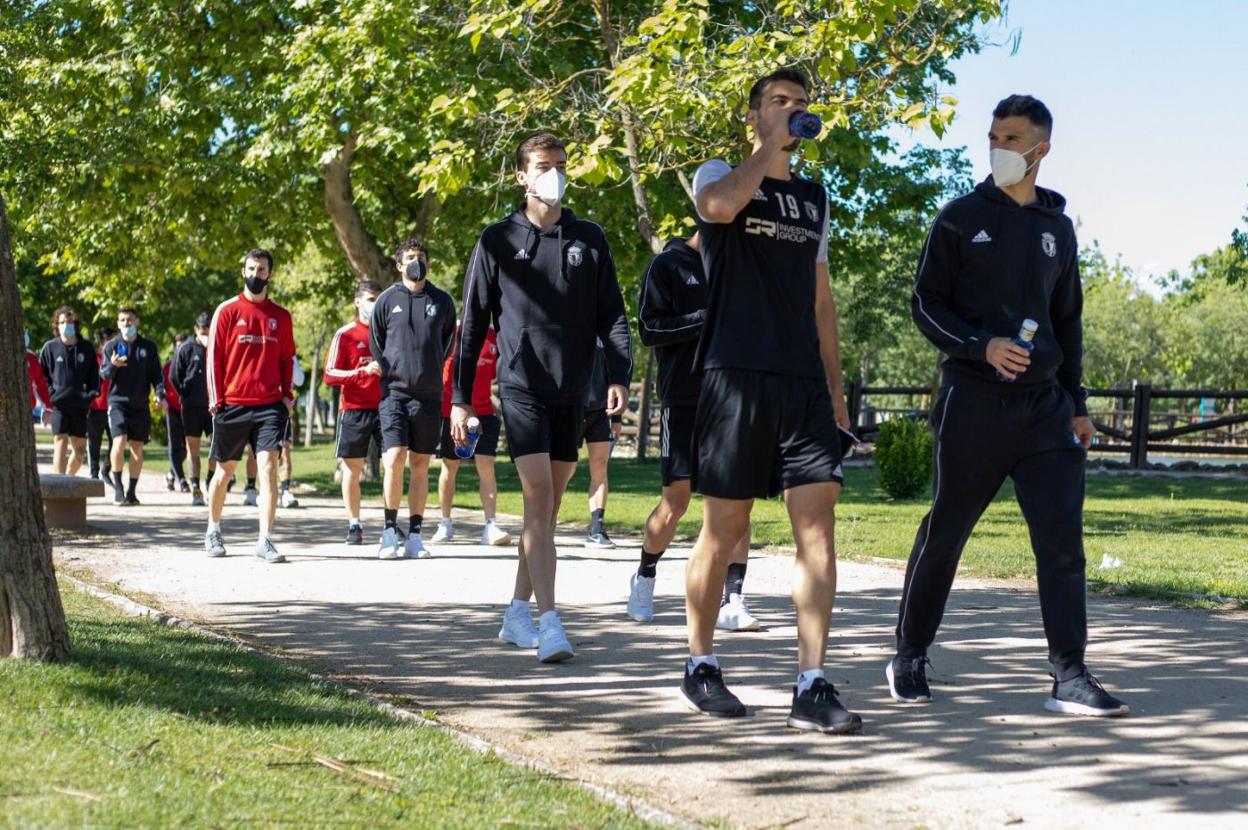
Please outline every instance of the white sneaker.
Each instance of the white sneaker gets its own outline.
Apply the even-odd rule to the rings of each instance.
[[[452,540],[454,538],[453,521],[449,518],[444,518],[439,521],[437,529],[431,539],[431,543],[435,544]]]
[[[493,546],[504,546],[510,544],[512,540],[511,535],[500,527],[498,525],[494,519],[487,520],[482,532],[481,544]]]
[[[540,619],[538,650],[537,656],[540,662],[547,663],[566,661],[574,656],[573,648],[565,633],[557,612],[551,610],[542,615]]]
[[[431,557],[431,552],[424,546],[420,532],[416,532],[408,535],[405,545],[405,557],[411,559],[422,559]]]
[[[734,593],[729,596],[729,601],[721,606],[715,628],[732,631],[753,631],[759,629],[759,622],[750,612],[742,595]]]
[[[244,489],[243,500],[243,506],[257,506],[258,502],[258,490],[255,488],[249,487]]]
[[[537,648],[539,641],[539,632],[532,619],[531,614],[526,603],[522,611],[511,604],[505,613],[502,626],[498,635],[500,639],[526,649]]]
[[[630,594],[627,606],[627,614],[630,619],[639,622],[652,622],[654,614],[653,600],[656,577],[643,577],[635,571],[630,578]]]
[[[281,493],[279,504],[281,508],[295,508],[299,506],[299,503],[297,498],[292,491],[286,490]]]
[[[395,528],[387,527],[382,531],[380,544],[378,552],[378,558],[385,560],[392,560],[401,558],[399,534]]]

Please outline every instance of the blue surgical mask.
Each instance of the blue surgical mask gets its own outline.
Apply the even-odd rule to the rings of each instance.
[[[29,332],[24,330],[23,335],[24,333],[24,342],[25,348],[29,349],[30,341],[30,337]]]
[[[122,336],[127,339],[134,338],[137,334],[137,326],[130,325],[122,327]]]
[[[72,322],[60,324],[59,328],[60,336],[64,338],[73,337],[76,333],[76,325]]]

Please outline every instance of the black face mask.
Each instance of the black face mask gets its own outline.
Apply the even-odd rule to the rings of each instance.
[[[267,286],[267,280],[253,276],[248,277],[244,277],[244,282],[247,289],[254,294],[259,294],[264,292]]]
[[[417,259],[408,263],[405,267],[405,275],[408,280],[414,282],[419,282],[425,279],[427,273],[427,269],[423,260]]]

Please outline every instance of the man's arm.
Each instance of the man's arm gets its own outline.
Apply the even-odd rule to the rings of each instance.
[[[846,429],[852,429],[845,400],[839,348],[839,328],[837,308],[831,291],[828,265],[826,261],[816,263],[815,317],[819,340],[820,357],[823,365],[838,424]]]
[[[673,277],[678,275],[676,271],[666,267],[660,256],[652,258],[642,279],[638,303],[639,317],[639,333],[642,343],[648,347],[662,346],[695,340],[699,337],[704,323],[705,311],[701,309],[688,313],[677,313],[672,295]]]
[[[763,136],[763,145],[733,170],[724,161],[712,160],[702,165],[695,174],[694,185],[696,210],[705,221],[717,224],[731,223],[753,198],[772,162],[785,153],[784,146],[792,141],[786,121],[778,120],[771,135]]]
[[[162,369],[163,362],[161,360],[158,351],[154,348],[147,366],[146,375],[147,384],[156,395],[158,402],[164,401],[165,397],[165,390],[164,377]]]
[[[458,343],[454,346],[455,354],[452,383],[452,404],[467,408],[471,407],[477,360],[487,335],[498,300],[499,287],[496,266],[483,234],[478,240],[471,256],[465,277],[463,309]]]
[[[330,347],[327,355],[323,372],[323,382],[329,386],[347,386],[357,373],[356,367],[349,368],[342,365],[344,356],[340,348],[344,329],[339,328],[335,333],[331,341]]]
[[[102,349],[103,358],[100,363],[99,370],[99,377],[106,380],[111,380],[117,368],[113,363],[116,352],[117,339],[115,338],[106,343]]]
[[[933,223],[922,251],[911,298],[912,319],[930,342],[944,353],[952,357],[984,362],[988,343],[994,337],[991,333],[975,328],[956,315],[949,306],[960,267],[958,231],[945,208]]]
[[[384,357],[384,352],[386,344],[389,313],[388,306],[388,297],[379,296],[375,303],[370,323],[369,338],[370,351],[373,359],[381,368],[383,377],[388,375],[388,364]],[[386,302],[382,302],[384,298]]]
[[[206,365],[205,370],[210,412],[215,413],[223,403],[225,388],[225,364],[227,359],[229,340],[232,335],[232,319],[220,320],[224,316],[220,305],[214,312],[211,322],[206,353]],[[108,363],[107,358],[103,364]]]

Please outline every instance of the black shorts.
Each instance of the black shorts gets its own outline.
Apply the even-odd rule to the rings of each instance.
[[[690,406],[664,407],[661,411],[661,470],[662,486],[667,487],[676,481],[689,480],[692,474],[692,440],[697,408],[695,404]]]
[[[586,411],[584,417],[584,425],[582,431],[582,439],[585,444],[608,442],[611,436],[611,426],[610,419],[607,415],[605,409],[596,409],[590,411]]]
[[[151,428],[151,413],[146,407],[138,408],[133,408],[121,406],[110,406],[108,410],[110,436],[115,437],[125,435],[130,442],[145,443],[150,440]]]
[[[583,431],[584,407],[573,404],[552,404],[526,398],[512,398],[502,399],[502,415],[507,431],[509,453],[513,460],[530,454],[547,453],[553,461],[576,462],[579,457],[579,447]]]
[[[350,409],[340,411],[337,428],[336,451],[336,458],[361,459],[367,457],[371,440],[375,440],[380,448],[382,441],[378,411],[374,409]]]
[[[213,420],[207,406],[184,406],[182,410],[182,422],[185,435],[190,438],[199,438],[203,436],[211,437]]]
[[[382,452],[398,447],[402,447],[419,454],[433,454],[437,451],[441,428],[441,409],[442,403],[440,399],[418,400],[392,394],[382,398],[378,411],[382,436]]]
[[[254,451],[280,451],[289,413],[284,402],[279,401],[271,404],[255,406],[231,405],[222,406],[214,415],[210,459],[219,462],[235,462],[242,458],[245,449],[249,444]]]
[[[481,433],[473,456],[496,456],[502,423],[497,415],[480,415],[479,418],[481,426]],[[460,460],[454,451],[455,447],[450,434],[450,418],[444,418],[442,422],[441,435],[438,454],[440,458],[451,460]]]
[[[830,395],[824,380],[736,369],[711,369],[704,372],[693,433],[692,487],[702,495],[731,499],[765,498],[802,485],[843,481],[841,445]]]
[[[82,408],[62,408],[51,409],[51,428],[53,435],[66,435],[76,438],[85,438],[87,435],[88,409]]]

